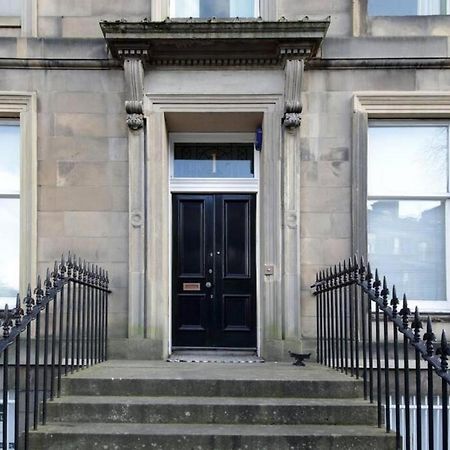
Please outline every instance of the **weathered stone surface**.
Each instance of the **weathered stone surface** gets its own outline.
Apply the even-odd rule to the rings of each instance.
[[[286,364],[197,364],[142,361],[111,361],[62,379],[63,397],[49,404],[48,424],[30,435],[34,449],[75,448],[79,449],[94,448],[101,443],[102,448],[130,448],[144,447],[164,449],[180,448],[219,449],[239,448],[258,449],[295,449],[311,448],[324,449],[341,447],[346,449],[395,448],[395,436],[389,435],[376,427],[376,406],[356,398],[362,394],[362,382],[311,363],[302,369]]]

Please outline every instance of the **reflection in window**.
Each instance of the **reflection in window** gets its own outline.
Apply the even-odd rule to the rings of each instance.
[[[213,17],[220,18],[232,18],[236,17],[249,18],[259,17],[259,0],[171,0],[170,5],[170,17],[175,18],[186,18],[190,17],[197,18],[209,18]]]
[[[0,122],[0,250],[0,308],[3,308],[5,304],[14,305],[16,295],[19,290],[19,261],[20,205],[20,130],[18,122]]]
[[[21,0],[0,0],[0,16],[20,16],[21,14]]]
[[[368,0],[368,16],[402,16],[425,15],[441,15],[450,14],[450,0]]]
[[[399,295],[406,292],[410,300],[443,301],[447,296],[447,262],[446,247],[449,225],[446,221],[446,210],[450,204],[449,181],[449,127],[447,123],[383,121],[375,121],[370,124],[368,136],[368,256],[373,265],[385,273],[390,284],[395,284]]]
[[[445,264],[445,203],[433,201],[409,201],[380,200],[369,201],[368,212],[369,252],[371,263],[376,267],[381,267],[390,283],[395,283],[398,293],[407,293],[410,299],[431,300],[439,301],[445,299],[446,293]]]
[[[174,177],[187,178],[254,178],[254,145],[247,143],[176,143],[174,146]]]

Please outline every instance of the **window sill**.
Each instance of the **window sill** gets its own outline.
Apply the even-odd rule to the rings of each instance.
[[[429,16],[372,16],[367,18],[366,25],[365,35],[377,37],[391,37],[436,36],[448,36],[450,33],[450,15],[431,15]]]
[[[4,17],[0,17],[0,29],[5,28],[21,28],[21,17],[17,16],[12,17],[14,16],[9,17],[3,16]]]

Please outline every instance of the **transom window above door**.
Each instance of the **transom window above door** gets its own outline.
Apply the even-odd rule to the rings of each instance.
[[[236,17],[247,18],[254,18],[259,16],[259,0],[170,0],[170,18],[210,18],[214,17],[219,18],[232,18]]]
[[[368,0],[368,16],[404,16],[427,15],[446,15],[450,14],[450,0]]]
[[[195,178],[254,178],[254,145],[250,143],[174,143],[174,177]]]
[[[257,192],[259,184],[259,161],[260,151],[255,149],[255,133],[170,133],[170,151],[171,155],[170,170],[170,188],[172,192]]]

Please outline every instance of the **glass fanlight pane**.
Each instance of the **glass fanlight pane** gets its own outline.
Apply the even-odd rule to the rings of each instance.
[[[174,147],[174,177],[185,178],[254,178],[254,146],[250,143],[233,144],[225,143],[176,143]]]

